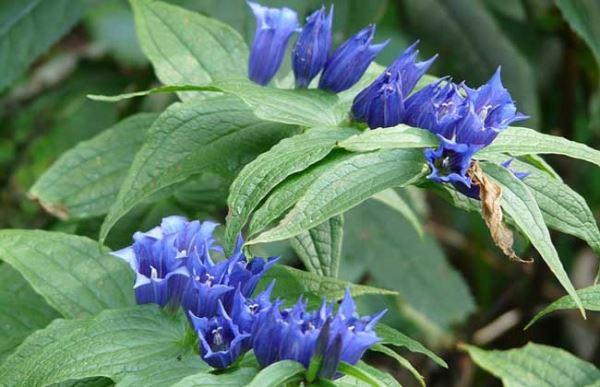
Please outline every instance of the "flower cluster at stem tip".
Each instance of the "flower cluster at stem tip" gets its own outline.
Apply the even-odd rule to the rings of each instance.
[[[265,259],[257,257],[248,260],[242,249],[243,241],[240,236],[233,255],[219,261],[211,259],[211,252],[223,252],[223,248],[215,243],[213,232],[217,224],[212,222],[189,221],[180,215],[163,218],[161,225],[146,232],[135,232],[133,245],[111,253],[126,261],[135,272],[136,278],[134,286],[137,304],[154,303],[172,311],[182,308],[199,339],[199,350],[204,361],[214,368],[225,368],[235,363],[243,354],[252,349],[260,366],[264,367],[281,360],[295,360],[308,368],[313,359],[322,359],[316,376],[323,378],[335,378],[340,361],[356,364],[367,349],[379,341],[373,329],[385,311],[373,316],[359,316],[348,289],[337,311],[325,299],[319,309],[312,311],[307,310],[307,302],[301,297],[293,307],[285,309],[281,300],[271,300],[274,281],[263,291],[253,297],[253,293],[265,272],[276,263],[278,258]]]
[[[475,153],[488,145],[513,122],[529,118],[518,112],[509,92],[502,85],[499,67],[487,83],[475,89],[468,87],[464,82],[457,84],[446,76],[414,92],[416,85],[436,59],[437,55],[424,62],[416,62],[418,51],[416,42],[407,49],[368,86],[355,96],[351,110],[351,119],[364,122],[372,129],[394,126],[404,124],[430,131],[439,138],[440,144],[436,149],[425,149],[425,158],[431,170],[428,179],[440,183],[450,183],[465,195],[479,199],[479,188],[472,182],[468,172]],[[297,88],[305,88],[320,74],[318,88],[337,93],[348,89],[357,83],[378,54],[388,42],[372,44],[376,26],[369,25],[343,43],[331,53],[333,5],[327,13],[324,7],[309,15],[304,26],[300,29],[296,12],[288,8],[268,8],[255,3],[248,2],[256,18],[257,28],[249,60],[248,75],[251,80],[262,85],[268,84],[280,66],[290,38],[294,32],[301,31],[292,50],[292,67]],[[514,173],[518,178],[525,178],[523,173]]]

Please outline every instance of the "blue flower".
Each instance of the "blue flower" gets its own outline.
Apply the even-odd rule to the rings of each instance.
[[[133,237],[134,241],[133,245],[111,254],[126,260],[137,275],[134,286],[137,304],[155,303],[162,307],[167,306],[175,308],[179,305],[182,293],[188,282],[189,272],[186,266],[186,259],[189,253],[199,249],[206,250],[211,249],[213,242],[212,233],[217,223],[207,222],[201,223],[197,221],[189,222],[185,218],[178,216],[172,216],[163,219],[160,226],[154,228],[146,233],[136,232]]]
[[[248,350],[251,341],[249,333],[242,333],[237,325],[232,320],[221,303],[218,308],[218,315],[210,318],[204,317],[197,317],[190,312],[190,318],[193,326],[199,338],[199,346],[200,352],[204,361],[211,366],[217,368],[226,368],[232,364],[244,353]]]
[[[369,25],[338,47],[326,63],[319,82],[319,88],[337,93],[349,88],[357,82],[362,76],[370,64],[381,50],[387,45],[388,41],[378,44],[371,44],[375,31],[375,25]]]
[[[235,292],[237,288],[244,297],[250,297],[254,291],[258,283],[266,271],[279,259],[272,257],[266,260],[255,256],[249,263],[242,251],[243,240],[239,238],[237,247],[233,255],[226,260],[214,264],[211,259],[199,259],[192,257],[188,264],[190,280],[183,294],[182,305],[187,314],[190,312],[199,317],[211,317],[217,313],[219,302],[223,304],[226,310],[231,310]]]
[[[273,280],[266,290],[262,292],[254,298],[248,298],[244,296],[239,288],[237,289],[232,302],[231,311],[232,320],[239,326],[241,331],[249,333],[252,332],[253,326],[258,315],[271,307],[272,303],[270,298],[275,282]]]
[[[484,127],[496,131],[500,131],[505,129],[513,122],[527,119],[528,117],[518,112],[510,94],[503,85],[501,79],[500,68],[499,66],[495,73],[486,84],[474,90],[464,86],[466,93],[471,101],[473,102],[475,111],[480,117],[483,122]]]
[[[436,58],[435,56],[424,62],[415,62],[419,51],[415,49],[419,42],[415,42],[399,57],[371,84],[360,92],[354,99],[351,112],[353,119],[366,122],[370,128],[387,127],[394,126],[402,122],[405,113],[404,100],[410,93],[418,81],[428,69]]]
[[[360,317],[356,313],[354,303],[348,291],[336,314],[333,313],[333,305],[324,302],[320,308],[311,312],[307,311],[307,303],[301,299],[291,308],[280,309],[281,302],[277,301],[257,316],[254,325],[252,343],[253,349],[259,363],[263,367],[278,361],[286,359],[295,360],[307,367],[313,357],[317,356],[323,360],[318,375],[324,378],[333,378],[336,374],[337,367],[340,361],[356,364],[367,349],[380,340],[374,332],[374,327],[385,311],[375,316]]]
[[[292,67],[295,77],[296,88],[306,88],[312,80],[323,68],[327,59],[331,44],[332,37],[331,32],[333,12],[333,5],[327,16],[324,7],[312,13],[307,19],[307,22],[303,28],[292,52]]]
[[[288,8],[268,8],[252,2],[248,2],[256,18],[256,31],[249,58],[248,73],[250,79],[258,84],[265,85],[272,79],[281,65],[289,39],[299,26],[296,12]]]

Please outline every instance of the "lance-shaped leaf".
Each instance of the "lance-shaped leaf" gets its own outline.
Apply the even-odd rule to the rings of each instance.
[[[122,307],[133,305],[133,275],[127,265],[121,260],[108,254],[108,250],[92,240],[84,237],[40,230],[1,230],[0,235],[0,258],[18,271],[31,285],[34,290],[45,298],[48,303],[66,317],[73,318],[94,315],[105,309]]]
[[[399,150],[384,150],[376,152],[355,155],[336,165],[322,174],[307,190],[295,206],[276,227],[263,233],[247,243],[267,242],[286,239],[294,236],[323,222],[333,216],[341,213],[359,204],[374,194],[387,188],[408,185],[417,181],[422,177],[426,170],[421,152],[413,150]]]
[[[228,79],[232,77],[245,77],[247,65],[248,51],[243,39],[234,29],[219,21],[188,10],[159,1],[149,0],[131,0],[138,38],[144,53],[152,63],[158,78],[165,84],[181,84],[206,85],[218,79]],[[181,93],[182,97],[187,98],[195,93]]]
[[[0,71],[2,75],[0,82],[0,91],[2,91],[25,72],[29,66],[39,55],[43,54],[76,23],[93,2],[89,0],[83,0],[74,2],[67,0],[42,1],[36,0],[23,0],[18,2],[4,3],[0,13]]]
[[[352,156],[351,154],[338,152],[335,151],[320,162],[301,172],[293,175],[289,177],[272,191],[264,202],[253,215],[248,228],[247,236],[252,237],[269,226],[273,222],[278,219],[299,200],[309,187],[326,171]]]
[[[45,302],[43,298],[33,290],[23,277],[8,264],[0,264],[0,338],[0,362],[30,334],[37,329],[42,329],[54,319],[59,317],[59,314]]]
[[[439,365],[445,368],[449,368],[447,364],[444,360],[415,340],[407,336],[393,328],[383,324],[378,324],[376,331],[381,340],[380,344],[390,344],[395,346],[404,347],[410,351],[423,354],[427,356]]]
[[[431,133],[425,130],[408,126],[403,124],[394,127],[384,128],[380,128],[376,130],[369,130],[339,142],[339,146],[350,151],[361,152],[366,152],[374,150],[383,149],[418,148],[434,147],[439,144],[439,140]]]
[[[330,277],[326,277],[282,265],[276,265],[266,272],[261,282],[261,288],[265,288],[274,280],[276,280],[276,285],[272,293],[274,297],[279,297],[292,304],[296,302],[300,296],[307,297],[310,303],[315,306],[319,305],[324,297],[330,300],[341,300],[343,297],[348,287],[352,296],[357,297],[363,295],[398,295],[396,292],[384,289],[369,286],[352,284],[353,283]]]
[[[292,174],[303,170],[327,156],[334,147],[337,141],[346,138],[356,132],[354,129],[345,129],[333,127],[323,127],[311,129],[301,134],[283,140],[268,151],[262,154],[243,168],[231,185],[228,200],[229,212],[227,218],[227,227],[225,233],[225,244],[228,248],[233,249],[237,235],[239,234],[251,213],[275,186]]]
[[[127,174],[136,153],[142,145],[147,131],[158,115],[152,113],[140,113],[124,120],[91,139],[83,142],[65,153],[42,175],[30,190],[29,195],[41,204],[48,212],[62,219],[74,218],[79,219],[101,215],[106,213],[115,199],[121,185]]]
[[[109,377],[115,382],[151,371],[159,371],[168,372],[175,367],[180,373],[175,380],[207,370],[208,366],[199,359],[192,347],[184,342],[187,323],[185,318],[175,318],[166,314],[155,305],[147,305],[121,309],[107,310],[92,318],[69,320],[56,320],[47,327],[32,334],[0,367],[0,384],[4,386],[38,386],[97,376]],[[150,380],[145,386],[163,386]]]
[[[399,195],[397,191],[391,188],[390,188],[373,195],[373,199],[385,204],[399,213],[406,219],[415,230],[420,237],[424,237],[424,230],[419,217],[403,197]]]
[[[108,102],[115,102],[126,99],[160,93],[187,92],[193,91],[208,92],[223,92],[237,96],[249,105],[257,117],[269,121],[312,127],[327,125],[333,126],[339,124],[348,112],[336,111],[337,95],[315,89],[282,89],[271,87],[266,87],[255,84],[246,79],[231,79],[226,81],[220,81],[205,85],[168,85],[148,90],[112,96],[94,95],[87,96],[94,100]]]
[[[400,366],[404,367],[412,374],[422,387],[426,386],[424,377],[420,374],[408,360],[400,355],[395,351],[385,346],[380,344],[376,344],[369,350],[381,353],[396,360]]]
[[[284,360],[274,363],[263,369],[256,375],[248,385],[248,387],[275,387],[287,385],[289,383],[301,381],[306,370],[303,365],[295,361],[289,360]]]
[[[501,205],[503,210],[509,215],[520,230],[532,243],[566,291],[572,296],[585,317],[585,310],[566,272],[552,243],[549,232],[541,212],[533,196],[526,185],[505,168],[495,164],[485,163],[483,169],[502,189],[502,198]]]
[[[600,151],[594,149],[586,145],[565,139],[561,137],[544,134],[531,129],[520,127],[510,127],[499,134],[497,138],[488,146],[476,154],[484,159],[488,154],[499,153],[507,153],[515,156],[531,154],[557,154],[583,160],[600,166]]]
[[[560,298],[549,305],[537,314],[527,325],[524,329],[527,329],[537,321],[548,314],[559,310],[576,309],[577,306],[573,298],[567,295]],[[592,311],[600,311],[600,284],[577,290],[577,293],[586,309]]]
[[[574,386],[589,387],[597,386],[600,379],[600,370],[593,365],[580,359],[561,349],[529,342],[525,347],[503,351],[494,350],[488,351],[469,345],[464,345],[463,349],[467,351],[475,363],[484,369],[502,380],[505,387],[539,387],[543,386],[552,387]]]
[[[331,218],[325,222],[309,230],[298,235],[290,240],[290,243],[308,270],[321,276],[338,277],[339,264],[343,237],[343,215],[338,215]]]
[[[173,105],[160,115],[148,131],[146,141],[136,156],[121,189],[102,226],[100,238],[104,240],[112,226],[124,215],[143,200],[162,189],[183,181],[190,176],[199,174],[208,170],[213,170],[225,176],[234,176],[241,167],[282,139],[297,132],[297,128],[280,124],[270,123],[257,119],[243,102],[233,96],[218,96],[210,99],[196,99]]]

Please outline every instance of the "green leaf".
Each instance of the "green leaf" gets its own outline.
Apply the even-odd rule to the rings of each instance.
[[[354,129],[344,129],[332,127],[323,127],[309,130],[303,133],[283,140],[268,151],[260,155],[254,160],[243,168],[231,185],[228,200],[229,212],[227,218],[227,227],[225,233],[225,244],[229,249],[233,249],[237,236],[247,221],[251,213],[275,186],[292,174],[303,170],[327,156],[334,147],[338,140],[346,138],[356,132]]]
[[[309,230],[298,235],[290,240],[291,245],[309,271],[321,276],[327,276],[336,278],[338,275],[343,236],[343,215],[337,215]]]
[[[387,347],[380,344],[377,344],[369,349],[373,351],[382,353],[396,360],[399,365],[407,369],[415,378],[421,386],[425,387],[425,380],[423,376],[417,371],[408,360],[401,356],[393,350]]]
[[[485,158],[488,154],[499,153],[506,153],[516,156],[531,154],[558,154],[590,162],[600,166],[600,151],[594,149],[586,145],[571,141],[561,137],[544,134],[531,129],[519,127],[511,127],[501,132],[492,144],[477,153],[477,157]]]
[[[600,20],[600,4],[593,0],[583,0],[579,1],[563,0],[556,0],[555,3],[573,30],[580,35],[590,48],[596,60],[597,65],[600,66],[600,26],[597,21]]]
[[[376,328],[376,333],[381,339],[380,344],[389,344],[401,347],[404,347],[410,351],[423,354],[427,356],[436,363],[444,368],[448,368],[447,362],[415,340],[407,336],[393,328],[383,324],[379,323]]]
[[[554,178],[547,173],[519,160],[513,160],[510,166],[510,170],[530,173],[523,181],[532,194],[540,209],[548,227],[582,239],[587,242],[596,253],[600,256],[600,233],[593,214],[584,198],[560,180]],[[492,160],[498,164],[506,159],[502,157],[497,157]]]
[[[0,362],[30,334],[37,329],[42,329],[60,315],[46,303],[42,297],[36,293],[20,274],[9,265],[3,263],[0,267],[0,338]]]
[[[358,154],[351,157],[323,173],[307,190],[294,207],[275,228],[261,234],[256,238],[248,242],[248,244],[281,240],[292,237],[323,222],[333,216],[341,213],[359,204],[374,194],[388,188],[409,185],[420,179],[426,170],[421,152],[409,150],[384,150],[372,153]]]
[[[128,306],[133,304],[133,275],[124,261],[107,254],[107,249],[94,241],[84,237],[40,230],[1,230],[0,235],[0,258],[17,270],[30,283],[34,290],[45,298],[47,302],[64,316],[70,318],[76,318],[94,315],[105,309]]]
[[[334,152],[317,164],[310,167],[300,173],[295,174],[289,177],[272,191],[262,205],[253,215],[248,228],[248,237],[253,237],[259,232],[263,230],[280,217],[298,201],[306,191],[323,173],[337,165],[342,163],[353,155],[334,151]]]
[[[534,343],[530,343],[523,347],[504,351],[486,351],[470,345],[464,345],[463,349],[467,351],[475,363],[502,380],[505,387],[559,387],[570,386],[593,387],[600,379],[600,370],[593,365],[584,361],[561,349]]]
[[[112,379],[117,383],[140,374],[167,372],[174,368],[180,370],[179,379],[208,369],[189,345],[184,344],[184,336],[188,324],[185,318],[176,318],[166,314],[154,305],[148,305],[121,309],[107,310],[92,318],[71,320],[56,320],[47,327],[32,334],[0,367],[0,384],[7,386],[22,386],[45,385],[96,376],[104,376]],[[159,381],[148,380],[146,386],[164,386]]]
[[[143,143],[146,132],[158,115],[150,113],[140,113],[124,120],[89,140],[81,143],[65,153],[42,175],[30,190],[29,195],[40,203],[48,212],[62,219],[74,218],[79,219],[105,214],[113,203],[136,153]]]
[[[0,82],[0,92],[18,79],[39,56],[44,53],[58,40],[71,29],[91,4],[91,1],[85,0],[75,2],[68,0],[43,1],[37,0],[24,0],[15,2],[4,2],[0,8],[0,71],[2,75]]]
[[[226,79],[246,76],[248,51],[242,37],[229,26],[219,21],[163,2],[150,0],[131,0],[134,12],[137,34],[144,53],[153,64],[157,76],[164,84],[182,84],[205,85],[219,79]],[[185,99],[194,93],[182,94]]]
[[[398,295],[394,292],[389,290],[362,285],[358,285],[345,281],[330,277],[326,277],[282,265],[275,265],[263,277],[260,288],[264,288],[275,279],[276,285],[273,291],[273,296],[282,298],[289,303],[295,303],[300,296],[308,297],[311,305],[319,305],[324,297],[330,300],[341,300],[343,297],[348,287],[352,296],[355,297],[372,294],[375,295]]]
[[[104,240],[114,224],[137,204],[160,190],[186,180],[190,176],[202,173],[208,169],[217,172],[221,175],[232,176],[245,164],[280,140],[297,132],[297,128],[283,125],[265,122],[256,118],[243,102],[233,96],[219,96],[209,99],[196,99],[173,105],[160,115],[149,130],[144,144],[137,154],[122,187],[101,228],[100,239]]]
[[[431,133],[425,130],[408,126],[403,124],[394,127],[382,128],[375,130],[369,130],[339,142],[339,146],[347,150],[357,152],[366,152],[381,149],[421,148],[434,147],[439,144],[439,140]]]
[[[566,291],[574,298],[584,317],[585,315],[584,308],[566,272],[552,243],[549,232],[541,212],[533,196],[526,185],[505,168],[491,163],[483,163],[482,167],[485,173],[498,183],[502,189],[502,198],[501,205],[504,211],[510,216],[521,231],[532,243]]]
[[[248,385],[257,373],[256,368],[244,367],[229,373],[216,374],[202,373],[186,377],[171,386],[172,387],[244,387]]]
[[[459,272],[450,265],[437,241],[431,236],[420,237],[409,223],[394,210],[383,204],[374,200],[369,200],[344,214],[345,220],[342,272],[347,271],[344,266],[353,266],[360,262],[369,270],[370,275],[378,286],[394,290],[399,293],[399,307],[420,326],[437,334],[451,331],[451,326],[464,321],[475,308],[474,300],[465,281]],[[446,302],[440,303],[440,298]]]
[[[286,385],[288,383],[301,380],[306,370],[302,364],[291,360],[284,360],[272,364],[260,371],[252,380],[248,385],[248,387],[277,387]]]
[[[423,238],[425,234],[421,222],[418,217],[418,216],[408,203],[394,189],[390,188],[380,192],[372,196],[373,199],[385,204],[399,213],[407,220],[421,238]]]
[[[351,376],[355,378],[363,381],[374,387],[385,387],[388,385],[373,375],[371,375],[368,371],[344,362],[340,362],[338,367],[338,371],[346,375]]]
[[[576,290],[581,300],[583,305],[587,310],[594,311],[600,311],[600,285],[596,285]],[[573,298],[567,295],[562,297],[546,307],[535,316],[527,325],[524,329],[527,329],[537,321],[548,314],[558,310],[576,309],[578,305],[574,302]]]
[[[147,90],[111,96],[97,95],[87,95],[92,100],[108,102],[116,102],[126,99],[160,93],[199,91],[204,92],[223,92],[237,96],[250,106],[257,117],[269,121],[309,127],[332,126],[339,124],[347,113],[336,110],[337,95],[317,89],[283,89],[258,85],[246,79],[231,79],[226,81],[219,81],[205,86],[197,85],[169,85]]]
[[[382,382],[385,386],[390,387],[401,387],[397,380],[393,376],[378,369],[369,365],[363,361],[359,361],[354,367],[367,373],[371,376],[367,378],[368,382],[357,378],[353,376],[345,376],[335,381],[335,385],[342,387],[370,387],[374,386],[370,383],[370,378],[377,378],[378,382]]]

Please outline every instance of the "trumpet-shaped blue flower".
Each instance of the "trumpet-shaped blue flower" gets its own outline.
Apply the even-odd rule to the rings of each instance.
[[[273,280],[266,290],[257,295],[255,298],[249,298],[245,297],[239,287],[235,292],[231,308],[231,313],[232,319],[240,328],[241,332],[252,332],[253,326],[258,315],[268,309],[272,304],[270,297],[275,283]]]
[[[323,72],[319,81],[319,88],[337,93],[346,90],[355,84],[362,76],[370,64],[381,50],[387,45],[388,41],[378,44],[371,44],[375,31],[375,25],[370,25],[359,32],[338,47],[332,55],[326,62]]]
[[[205,317],[198,317],[190,312],[190,318],[193,326],[199,338],[199,347],[201,355],[204,361],[211,366],[217,368],[225,368],[229,366],[250,348],[250,334],[241,332],[239,328],[232,320],[221,303],[218,304],[218,315],[209,318]]]
[[[172,216],[163,219],[160,226],[144,233],[136,232],[133,237],[134,241],[133,245],[112,253],[114,255],[127,261],[136,274],[134,288],[138,304],[155,303],[163,307],[168,305],[172,307],[178,307],[183,290],[188,282],[189,272],[186,266],[186,260],[189,253],[200,249],[204,251],[213,248],[212,233],[217,223],[207,222],[201,223],[197,221],[191,222],[181,216]]]
[[[307,304],[301,298],[292,308],[280,309],[281,303],[277,301],[258,315],[254,324],[252,344],[254,352],[260,365],[264,367],[275,362],[286,359],[295,360],[307,367],[314,356],[320,356],[322,360],[319,376],[325,378],[333,378],[340,360],[355,365],[367,349],[379,341],[374,331],[374,327],[385,311],[375,316],[359,317],[356,312],[354,303],[348,291],[337,312],[333,314],[333,305],[324,302],[318,310],[311,312],[307,311]]]
[[[269,8],[253,2],[247,2],[256,17],[256,31],[249,58],[248,73],[250,79],[258,84],[265,85],[272,79],[281,65],[289,39],[299,26],[296,12],[288,8]]]
[[[436,58],[435,56],[424,62],[415,62],[419,51],[415,49],[419,42],[415,42],[401,55],[371,84],[360,92],[354,99],[351,112],[353,119],[366,122],[370,128],[387,127],[394,126],[402,122],[405,114],[405,99],[410,93],[418,81],[428,69]]]
[[[238,289],[244,297],[250,297],[264,274],[279,258],[272,257],[267,260],[255,256],[250,262],[243,253],[242,248],[243,242],[240,237],[235,253],[226,260],[216,263],[209,259],[195,259],[188,264],[190,276],[190,280],[183,294],[182,306],[186,313],[190,312],[199,317],[207,317],[214,316],[218,309],[218,304],[222,303],[229,312],[232,305],[236,289]]]
[[[306,88],[322,69],[326,62],[331,45],[332,36],[331,32],[333,12],[333,5],[327,15],[324,7],[316,11],[309,16],[305,25],[299,35],[298,39],[292,52],[292,67],[295,78],[296,87],[301,88]]]

